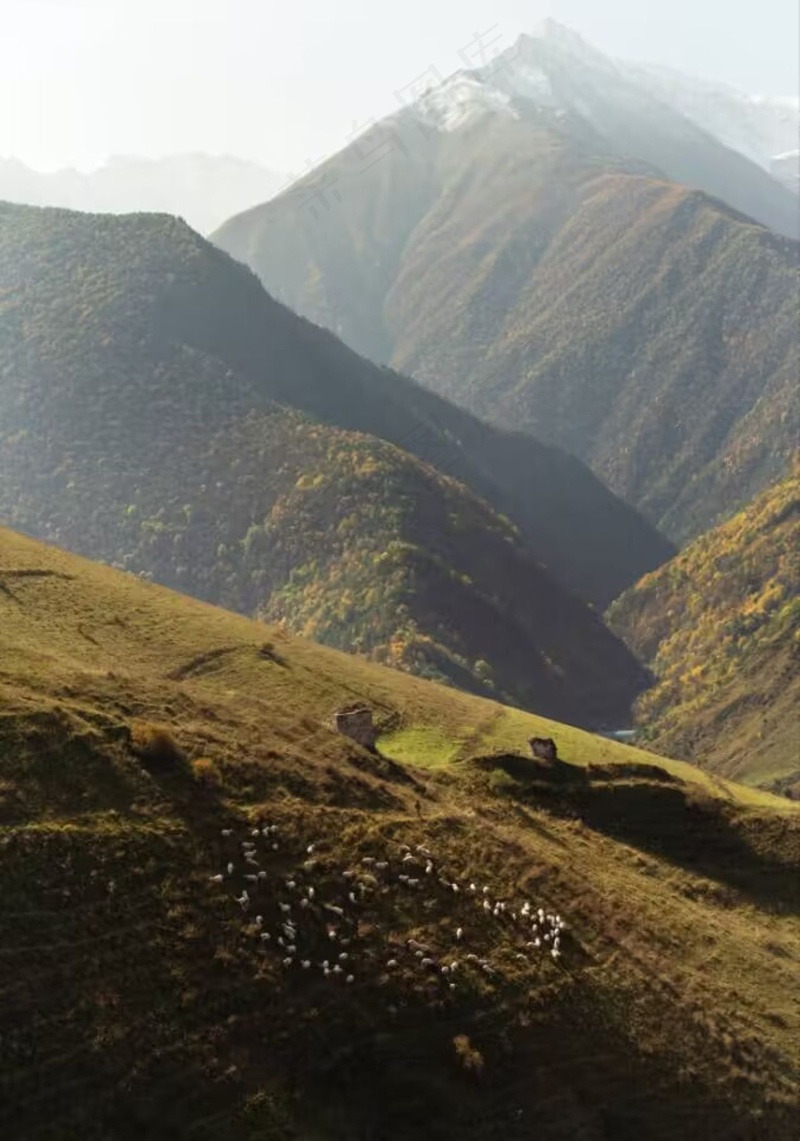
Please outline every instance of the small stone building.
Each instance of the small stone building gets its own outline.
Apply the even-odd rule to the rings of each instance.
[[[554,762],[558,760],[557,747],[554,740],[534,737],[529,742],[531,753],[534,759]]]
[[[339,710],[335,716],[335,726],[338,732],[354,741],[365,748],[375,752],[377,737],[377,731],[374,724],[372,710],[365,705],[352,705]]]

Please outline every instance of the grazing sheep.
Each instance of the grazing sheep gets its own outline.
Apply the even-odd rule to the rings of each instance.
[[[210,877],[210,882],[217,883],[222,883],[225,877],[221,874],[218,874]]]
[[[265,880],[267,877],[267,872],[263,870],[262,870],[258,872],[257,878],[260,880]]]
[[[386,964],[387,968],[394,969],[398,967],[398,961],[395,959],[389,959]]]
[[[245,874],[243,878],[247,881],[251,883],[258,883],[258,876],[254,874]]]
[[[228,875],[232,875],[234,871],[234,865],[231,861],[227,865],[227,873]]]
[[[291,905],[287,903],[279,902],[279,908],[283,914],[289,914],[291,911]]]
[[[220,834],[224,837],[230,837],[232,834],[232,829],[222,829]]]
[[[464,932],[462,927],[458,927],[456,930],[455,935],[456,940],[460,941],[463,937]]]
[[[309,969],[312,963],[308,960],[303,960],[301,963],[301,967],[304,969]]]
[[[265,942],[271,941],[271,934],[267,932],[262,932],[260,935],[260,939]]]
[[[345,982],[348,984],[352,984],[354,981],[354,976],[351,974],[346,977]]]
[[[287,956],[287,957],[283,959],[283,963],[284,967],[291,967],[293,963],[293,959]]]

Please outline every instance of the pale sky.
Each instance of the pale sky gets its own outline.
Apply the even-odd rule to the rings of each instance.
[[[574,28],[603,50],[622,57],[665,64],[758,94],[795,95],[798,90],[798,0],[507,0],[184,0],[0,0],[0,156],[14,156],[41,170],[71,165],[89,169],[113,153],[159,156],[190,151],[237,155],[297,175],[347,144],[348,136],[399,106],[398,94],[425,73],[447,75],[469,60],[477,33],[492,55],[549,15]]]

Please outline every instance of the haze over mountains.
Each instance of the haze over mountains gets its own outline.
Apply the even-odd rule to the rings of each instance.
[[[0,200],[32,205],[60,207],[95,213],[164,212],[184,217],[191,226],[202,233],[209,233],[233,214],[268,200],[280,189],[286,180],[278,173],[234,157],[187,154],[158,159],[147,159],[129,156],[113,156],[91,173],[68,169],[47,173],[38,172],[13,159],[0,158]]]
[[[396,114],[271,203],[233,219],[213,236],[221,247],[253,267],[274,295],[376,361],[388,362],[479,415],[562,445],[589,463],[608,485],[678,540],[697,534],[785,472],[798,433],[796,308],[797,304],[797,203],[764,169],[722,144],[570,31],[551,24],[540,37],[526,37],[483,72],[461,73],[421,96],[412,113]]]

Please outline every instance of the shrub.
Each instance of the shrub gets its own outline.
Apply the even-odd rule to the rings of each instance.
[[[197,781],[201,784],[209,788],[219,788],[222,784],[222,777],[215,761],[206,757],[201,757],[192,762],[192,771]]]
[[[145,762],[156,767],[168,767],[173,768],[186,762],[185,754],[174,738],[168,727],[150,722],[136,722],[132,728],[132,739],[133,745],[140,758]]]
[[[479,1077],[484,1067],[484,1060],[480,1051],[473,1047],[467,1035],[461,1034],[454,1037],[453,1043],[457,1057],[466,1071]]]

